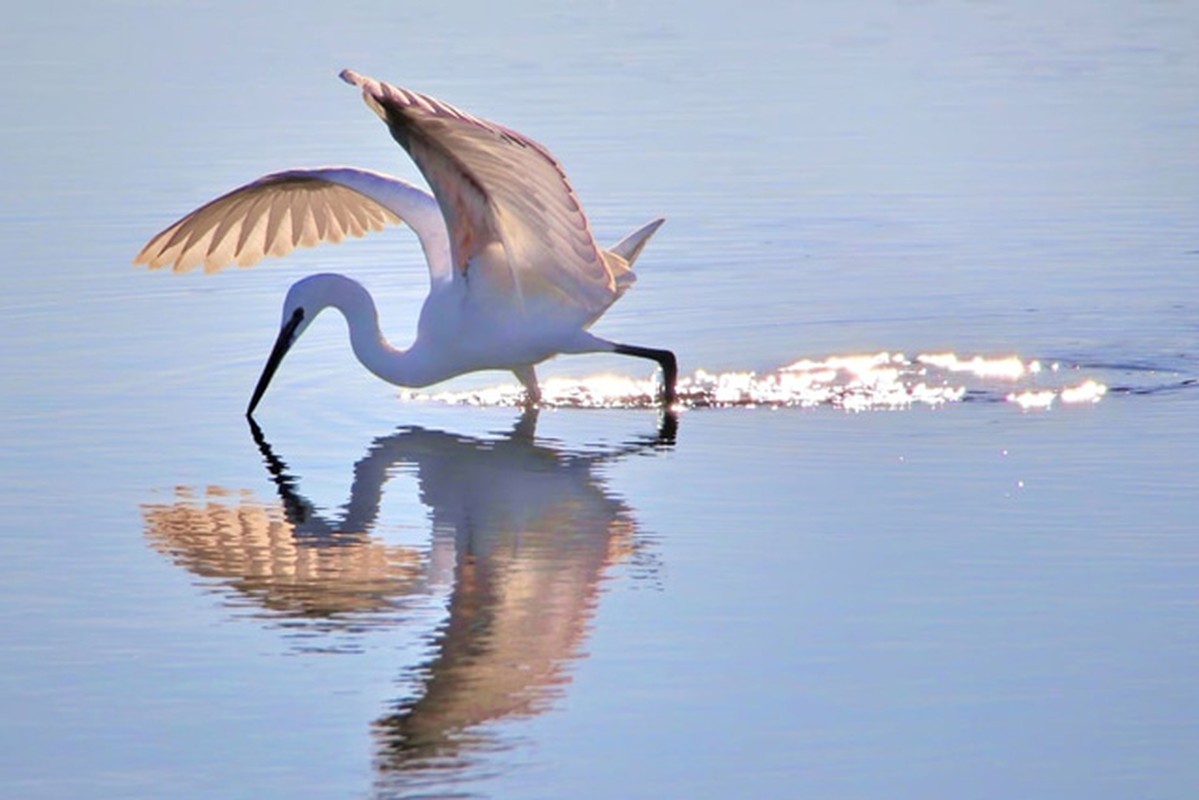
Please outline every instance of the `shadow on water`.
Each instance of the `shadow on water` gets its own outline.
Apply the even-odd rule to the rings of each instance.
[[[617,562],[654,566],[631,509],[608,490],[595,467],[611,460],[673,447],[678,419],[664,414],[657,432],[601,452],[574,452],[535,437],[537,411],[526,411],[508,434],[482,440],[411,426],[374,440],[354,468],[349,500],[336,520],[327,519],[302,493],[300,482],[252,420],[251,432],[277,490],[280,503],[257,501],[250,492],[208,488],[202,500],[195,491],[178,489],[173,502],[142,506],[150,546],[233,597],[232,605],[255,607],[285,624],[316,624],[323,634],[411,622],[405,604],[427,598],[440,587],[448,590],[448,615],[429,640],[424,661],[400,676],[404,694],[374,722],[378,795],[397,796],[455,785],[477,778],[485,754],[510,747],[487,724],[535,715],[548,708],[569,680],[569,663],[578,658],[606,573]],[[432,531],[429,548],[388,544],[377,535],[385,485],[391,475],[405,471],[415,476]]]

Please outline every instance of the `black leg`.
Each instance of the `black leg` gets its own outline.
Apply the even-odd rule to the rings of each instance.
[[[619,344],[616,344],[614,351],[619,354],[648,359],[657,362],[663,372],[664,385],[663,390],[663,403],[667,406],[673,405],[676,399],[676,387],[678,370],[676,357],[672,351]]]
[[[678,422],[678,414],[668,406],[662,410],[655,444],[659,446],[672,446],[677,442]]]

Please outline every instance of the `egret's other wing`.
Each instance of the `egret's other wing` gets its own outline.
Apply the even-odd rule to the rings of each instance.
[[[491,268],[503,261],[511,274],[512,289],[527,301],[531,295],[550,296],[556,303],[580,309],[591,320],[608,307],[631,281],[626,260],[606,257],[595,242],[587,218],[560,164],[543,146],[514,131],[470,115],[436,99],[344,70],[340,77],[362,89],[367,104],[387,123],[395,139],[407,150],[432,187],[449,228],[452,262],[457,271],[463,274],[478,255]],[[503,259],[496,259],[496,244],[502,246]]]
[[[321,242],[339,242],[348,235],[359,236],[385,228],[388,224],[409,223],[422,242],[434,281],[449,274],[448,241],[436,200],[424,190],[393,177],[355,168],[332,167],[290,170],[268,175],[230,192],[194,210],[151,239],[134,260],[157,269],[171,264],[176,272],[187,271],[201,264],[211,273],[235,262],[245,268],[268,256],[283,256],[298,246],[313,246]]]

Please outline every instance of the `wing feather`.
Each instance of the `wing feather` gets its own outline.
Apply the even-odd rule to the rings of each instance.
[[[263,258],[266,252],[265,231],[272,197],[266,192],[254,192],[248,199],[246,213],[235,253],[238,266],[245,267],[250,266]]]
[[[179,273],[203,265],[206,271],[217,271],[231,264],[250,266],[267,256],[284,256],[298,246],[308,247],[324,242],[336,243],[348,236],[361,236],[406,221],[422,241],[433,281],[449,278],[449,248],[444,222],[432,195],[404,181],[378,173],[345,167],[290,170],[268,175],[217,198],[189,213],[151,239],[134,260],[155,269],[170,266]]]
[[[293,201],[292,221],[296,246],[311,247],[318,243],[320,239],[316,237],[315,224],[312,218],[311,205],[306,195],[297,195]]]
[[[252,201],[252,197],[238,196],[232,198],[229,212],[217,225],[213,243],[207,255],[209,263],[227,263],[235,261],[242,232],[246,220],[245,215]]]
[[[446,219],[455,274],[464,274],[478,257],[494,268],[493,244],[501,244],[516,292],[526,299],[535,294],[548,294],[579,309],[588,323],[605,310],[631,281],[622,278],[627,269],[605,258],[594,238],[588,220],[560,164],[542,145],[512,130],[468,114],[445,102],[344,70],[341,78],[361,88],[367,104],[386,122],[393,136],[409,153],[430,184]]]

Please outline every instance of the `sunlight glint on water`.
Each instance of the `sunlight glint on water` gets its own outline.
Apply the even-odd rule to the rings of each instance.
[[[1054,363],[1047,368],[1037,359],[1025,361],[1018,356],[962,358],[953,353],[922,354],[912,358],[900,353],[881,352],[874,354],[831,356],[818,360],[804,358],[770,373],[740,372],[711,373],[701,368],[678,382],[678,406],[682,408],[801,407],[829,406],[850,411],[894,410],[920,406],[935,407],[968,400],[1010,402],[1024,409],[1049,409],[1056,401],[1064,404],[1097,403],[1107,392],[1107,386],[1091,377],[1072,384],[1076,371]],[[639,379],[603,374],[577,380],[557,378],[544,381],[542,405],[550,407],[591,408],[642,408],[656,405],[658,386],[656,379]],[[515,406],[523,402],[523,389],[516,383],[469,391],[402,392],[404,399],[483,406]]]

